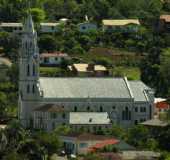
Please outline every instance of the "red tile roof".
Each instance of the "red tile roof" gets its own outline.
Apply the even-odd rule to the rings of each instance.
[[[161,109],[170,109],[170,105],[165,101],[161,102],[156,103],[156,108]]]
[[[104,148],[105,146],[112,145],[119,143],[120,141],[116,139],[107,139],[109,140],[104,140],[101,142],[94,145],[89,148],[91,149],[95,149],[93,150]]]

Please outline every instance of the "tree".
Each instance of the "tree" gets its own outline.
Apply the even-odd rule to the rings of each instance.
[[[139,125],[137,126],[135,126],[129,129],[128,132],[128,143],[135,146],[135,147],[144,148],[145,148],[146,144],[146,140],[148,139],[150,134],[149,135],[149,131],[146,127]]]
[[[6,114],[6,103],[7,105],[6,101],[7,103],[7,98],[6,94],[5,94],[2,92],[0,92],[0,114],[1,116]]]
[[[45,35],[47,34],[43,35],[40,37],[39,43],[40,51],[41,52],[52,52],[56,51],[57,46],[56,45],[56,41],[54,37],[50,35]]]
[[[36,134],[35,138],[39,145],[43,147],[44,153],[46,153],[48,156],[48,160],[52,155],[52,154],[56,153],[61,148],[62,144],[59,139],[55,132],[52,132],[48,133],[40,131],[40,132]]]
[[[119,126],[113,125],[112,124],[112,128],[110,130],[110,134],[117,138],[124,139],[126,138],[126,134],[124,129]]]
[[[46,15],[45,14],[44,10],[43,10],[39,8],[31,8],[31,13],[33,17],[33,19],[35,23],[39,23],[45,20]]]

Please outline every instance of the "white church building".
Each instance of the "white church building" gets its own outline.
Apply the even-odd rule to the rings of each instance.
[[[19,78],[19,116],[20,120],[25,127],[31,127],[42,129],[49,131],[55,128],[59,125],[68,125],[76,129],[81,127],[90,130],[94,130],[110,127],[113,123],[125,127],[129,127],[146,120],[152,119],[154,111],[154,92],[141,81],[129,81],[126,77],[122,78],[113,78],[109,77],[99,78],[89,78],[91,77],[83,78],[77,77],[73,78],[69,77],[68,78],[42,77],[39,76],[39,50],[37,44],[37,34],[35,30],[31,15],[29,15],[24,26],[24,30],[22,36],[22,45],[20,51],[19,67],[20,71]]]

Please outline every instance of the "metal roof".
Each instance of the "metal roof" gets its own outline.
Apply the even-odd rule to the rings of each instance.
[[[122,26],[132,24],[140,25],[140,23],[138,19],[116,19],[114,20],[105,20],[101,21],[103,22],[103,25],[110,26]]]
[[[43,92],[44,99],[45,98],[123,98],[128,99],[132,98],[129,92],[129,89],[124,78],[55,78],[41,77],[40,80],[40,86]]]
[[[148,90],[152,90],[141,81],[128,81],[130,86],[130,88],[133,94],[135,102],[136,101],[148,101],[148,97],[146,92],[144,91]]]
[[[75,125],[78,124],[82,124],[86,125],[87,124],[92,124],[90,125],[94,124],[96,125],[97,124],[110,124],[110,120],[107,112],[70,112],[69,124]]]

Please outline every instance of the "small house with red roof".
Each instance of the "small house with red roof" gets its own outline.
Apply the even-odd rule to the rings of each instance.
[[[70,58],[68,55],[68,54],[60,52],[55,52],[53,53],[44,53],[40,54],[40,65],[43,66],[55,66],[60,65],[63,61],[71,59]]]
[[[90,152],[94,152],[99,149],[101,149],[109,145],[114,145],[119,143],[120,141],[116,139],[112,136],[100,135],[96,135],[88,133],[82,133],[84,134],[76,133],[72,133],[67,135],[61,137],[61,138],[64,143],[64,145],[66,153],[71,154],[79,155],[84,154],[86,154]]]
[[[155,105],[155,114],[158,115],[161,113],[166,112],[169,110],[170,110],[170,105],[167,101],[166,99],[160,98],[155,98],[155,103],[154,101]]]

